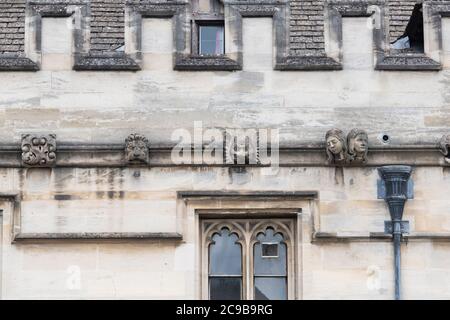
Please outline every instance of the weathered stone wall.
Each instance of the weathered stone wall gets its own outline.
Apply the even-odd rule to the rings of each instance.
[[[325,47],[324,42],[324,20],[323,15],[324,1],[290,0],[290,53],[294,55],[323,55]],[[91,10],[91,48],[93,55],[116,50],[124,45],[124,0],[91,0],[90,6]],[[23,53],[24,47],[25,0],[4,0],[0,5],[0,54]],[[389,0],[391,40],[394,40],[403,33],[416,0]]]
[[[177,197],[177,191],[316,191],[319,198],[306,206],[301,218],[301,243],[298,256],[302,266],[298,276],[300,282],[298,298],[360,298],[389,299],[393,297],[392,244],[388,239],[366,239],[369,232],[383,232],[383,222],[390,218],[384,201],[377,198],[377,170],[372,166],[338,169],[324,165],[284,167],[274,176],[263,175],[261,168],[234,169],[206,167],[152,167],[147,167],[58,167],[50,169],[1,168],[0,173],[0,208],[3,212],[2,267],[2,298],[199,298],[198,223],[194,215],[179,214],[184,202]],[[77,146],[83,144],[122,144],[130,133],[136,131],[146,135],[153,146],[172,143],[173,130],[181,128],[192,130],[194,121],[202,121],[205,127],[279,128],[283,145],[323,145],[325,132],[332,127],[339,127],[346,131],[355,127],[367,129],[371,147],[382,146],[400,149],[408,145],[426,145],[424,151],[440,153],[435,146],[442,134],[447,133],[450,119],[450,42],[444,42],[443,70],[438,72],[381,72],[373,70],[372,35],[365,18],[344,18],[344,70],[334,72],[279,72],[272,69],[272,42],[270,37],[252,36],[262,29],[270,31],[271,19],[244,18],[244,70],[236,72],[177,72],[172,69],[171,20],[144,21],[143,38],[159,39],[143,49],[144,69],[138,72],[77,72],[72,70],[71,54],[61,36],[70,34],[51,27],[58,24],[50,18],[44,32],[43,69],[34,73],[5,72],[0,75],[0,140],[3,156],[14,154],[19,156],[21,133],[56,132],[58,142]],[[404,298],[450,298],[449,257],[450,208],[448,201],[450,174],[447,166],[434,164],[414,167],[414,199],[407,201],[405,219],[411,221],[411,232],[417,236],[406,245],[402,245]],[[81,240],[11,241],[14,231],[12,195],[20,202],[21,232],[40,234],[72,232],[181,232],[184,240]],[[312,231],[366,236],[363,242],[311,239]],[[450,24],[447,18],[443,24],[443,39],[450,38]],[[392,145],[383,145],[381,134],[390,134]],[[80,286],[73,286],[73,276],[79,276]],[[314,222],[318,223],[319,229],[313,230]],[[74,151],[72,158],[80,156]]]
[[[383,222],[390,218],[384,200],[377,199],[376,182],[379,177],[376,169],[345,168],[342,176],[333,168],[282,168],[277,176],[265,177],[259,168],[236,170],[224,168],[129,168],[123,169],[57,168],[43,172],[39,169],[0,169],[2,192],[20,192],[23,198],[21,211],[22,221],[21,231],[31,233],[55,232],[154,231],[177,231],[175,224],[164,224],[169,219],[180,219],[184,241],[160,240],[156,241],[122,240],[99,241],[63,240],[18,242],[11,245],[11,203],[7,201],[0,202],[4,214],[3,237],[3,298],[128,298],[148,298],[197,299],[199,295],[199,282],[200,268],[196,260],[200,245],[197,240],[198,220],[189,212],[176,216],[185,201],[177,198],[177,191],[184,190],[283,191],[320,191],[317,212],[312,212],[307,202],[302,206],[299,260],[299,299],[391,299],[393,295],[392,243],[387,239],[353,242],[311,240],[312,231],[331,232],[347,235],[362,235],[383,230]],[[402,244],[403,294],[405,299],[446,299],[450,297],[449,257],[450,243],[421,239],[412,239],[406,244]],[[447,169],[418,167],[413,171],[414,199],[407,202],[404,219],[411,221],[411,233],[441,234],[450,232],[450,211],[446,195],[450,192],[449,183],[450,176]],[[76,275],[80,280],[80,287],[73,287]],[[313,219],[321,230],[313,230]],[[263,201],[261,206],[270,205],[270,201]]]
[[[181,128],[192,129],[194,120],[202,120],[205,127],[280,127],[282,143],[296,145],[321,142],[327,129],[335,126],[347,130],[354,127],[367,128],[373,145],[383,145],[379,137],[385,133],[390,135],[392,145],[407,144],[436,144],[440,137],[447,132],[450,113],[446,107],[450,102],[447,89],[449,85],[448,68],[441,72],[381,72],[373,70],[371,32],[365,25],[365,18],[348,18],[344,28],[344,70],[336,72],[278,72],[272,70],[271,61],[264,58],[259,65],[249,65],[249,61],[259,61],[262,56],[272,54],[271,42],[263,37],[257,38],[259,52],[251,51],[252,43],[244,53],[244,70],[240,72],[177,72],[172,69],[171,42],[167,40],[172,38],[170,18],[152,37],[150,28],[143,30],[144,37],[163,39],[143,54],[145,70],[138,72],[71,72],[71,64],[67,63],[70,53],[48,53],[51,63],[46,70],[34,73],[3,73],[0,105],[2,112],[0,141],[4,143],[19,143],[21,133],[29,131],[49,131],[57,133],[59,141],[93,143],[122,143],[132,129],[146,135],[155,144],[167,144],[174,129]],[[59,32],[55,32],[55,43],[60,43]],[[448,52],[443,62],[448,66]],[[44,53],[43,60],[49,61]]]

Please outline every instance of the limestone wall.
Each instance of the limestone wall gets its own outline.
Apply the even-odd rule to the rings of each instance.
[[[41,173],[36,169],[19,170],[7,169],[1,170],[3,192],[18,193],[22,196],[20,233],[110,232],[181,232],[183,240],[35,240],[11,242],[12,233],[12,203],[5,199],[0,203],[3,210],[2,267],[2,298],[199,298],[200,290],[199,285],[200,269],[197,261],[200,248],[197,235],[199,229],[198,220],[188,211],[184,211],[184,201],[176,196],[179,191],[205,191],[218,190],[243,192],[256,191],[318,191],[318,199],[300,203],[302,213],[299,217],[298,290],[297,297],[307,299],[391,299],[393,294],[393,277],[392,244],[389,239],[343,240],[311,239],[313,232],[336,233],[340,236],[368,236],[370,232],[383,232],[383,222],[390,219],[385,201],[377,198],[376,182],[379,178],[376,169],[344,168],[343,180],[335,179],[335,168],[282,168],[277,176],[267,178],[256,168],[238,172],[231,168],[189,169],[84,169],[57,169]],[[449,177],[447,170],[440,168],[416,168],[413,174],[415,197],[407,202],[404,219],[411,221],[410,242],[402,245],[403,295],[409,299],[450,298],[448,253],[450,249],[449,242],[415,237],[421,234],[437,235],[450,234],[450,215],[448,203]],[[33,176],[41,175],[38,189]],[[270,206],[270,201],[262,201],[259,207]],[[81,279],[78,288],[74,279]]]
[[[177,194],[181,191],[214,191],[225,192],[298,191],[317,192],[317,198],[300,200],[297,261],[296,298],[351,299],[391,299],[393,295],[393,277],[392,244],[388,238],[373,238],[370,233],[381,233],[389,216],[384,200],[377,198],[378,171],[372,165],[339,169],[321,165],[284,167],[274,176],[263,175],[261,168],[232,169],[225,167],[153,167],[95,167],[15,168],[6,166],[0,170],[0,206],[3,216],[1,251],[1,297],[5,299],[24,298],[200,298],[199,221]],[[76,72],[72,70],[72,55],[65,39],[65,19],[48,18],[44,24],[42,70],[34,73],[7,72],[0,74],[0,140],[5,156],[8,146],[19,146],[22,133],[56,133],[58,142],[69,144],[121,144],[131,131],[147,135],[152,146],[172,144],[172,131],[181,127],[192,131],[194,121],[202,121],[205,127],[279,128],[283,146],[323,145],[324,133],[333,126],[348,130],[356,126],[368,130],[371,147],[385,146],[379,138],[384,134],[390,135],[391,146],[435,146],[442,135],[447,133],[450,119],[450,22],[443,18],[443,70],[437,72],[411,71],[403,72],[373,71],[372,36],[366,18],[345,18],[343,27],[344,71],[280,72],[272,69],[273,43],[269,35],[271,19],[245,18],[243,23],[244,69],[236,72],[177,72],[172,69],[171,20],[144,20],[143,39],[154,39],[144,46],[144,70],[136,72]],[[442,164],[414,167],[414,199],[408,200],[404,218],[411,223],[411,240],[402,246],[403,294],[406,299],[450,298],[450,242],[449,169]],[[107,233],[153,233],[162,235],[151,240],[121,239],[86,240],[80,239],[40,240],[35,237],[46,234]],[[35,238],[11,243],[16,234],[34,234]],[[271,206],[268,200],[259,202],[260,207]]]

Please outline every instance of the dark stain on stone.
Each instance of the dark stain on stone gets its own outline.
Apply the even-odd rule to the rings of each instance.
[[[228,169],[228,173],[231,183],[234,184],[242,185],[251,181],[251,172],[247,171],[246,167],[240,166],[236,166],[238,167],[229,167]]]
[[[67,200],[71,200],[72,198],[72,196],[68,194],[55,194],[54,196],[54,200],[63,200],[61,201]]]
[[[105,192],[103,191],[96,191],[96,195],[98,199],[102,199],[105,198]]]
[[[125,192],[123,191],[108,191],[106,192],[108,199],[123,199],[125,195]]]
[[[73,177],[72,168],[57,168],[53,170],[54,178],[54,186],[56,191],[62,191],[66,189],[67,182],[71,180]]]
[[[450,179],[450,167],[444,167],[442,168],[443,174],[444,179]]]
[[[27,173],[23,171],[26,171],[26,169],[21,168],[18,170],[19,182],[19,188],[22,192],[24,188],[24,180],[25,182],[24,175]]]
[[[344,185],[344,168],[342,167],[335,167],[335,184],[340,185]]]

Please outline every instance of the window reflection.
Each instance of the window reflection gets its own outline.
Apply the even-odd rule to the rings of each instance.
[[[202,55],[220,55],[224,54],[224,25],[201,25],[199,28],[199,53]]]
[[[287,299],[287,250],[283,235],[279,233],[275,233],[274,229],[270,227],[266,229],[264,233],[259,233],[257,237],[258,242],[254,246],[254,287],[255,299],[262,300],[280,300]]]
[[[235,233],[231,233],[228,228],[222,228],[219,233],[215,233],[212,238],[212,242],[209,248],[209,285],[210,299],[215,300],[236,300],[241,299],[242,293],[242,250],[241,245],[237,242],[239,239]]]

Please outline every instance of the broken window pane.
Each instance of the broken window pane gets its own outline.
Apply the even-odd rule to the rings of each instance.
[[[404,34],[391,44],[391,49],[402,50],[410,50],[414,52],[424,52],[424,41],[423,18],[423,7],[422,3],[417,3],[414,7],[412,14],[408,23],[405,30]]]
[[[279,247],[278,243],[262,243],[262,257],[265,258],[277,258],[278,256],[278,247]]]

